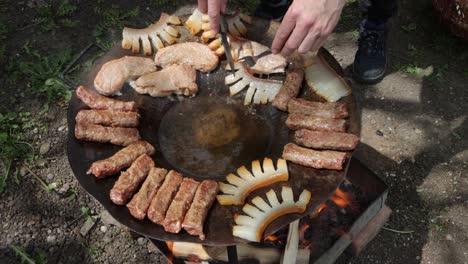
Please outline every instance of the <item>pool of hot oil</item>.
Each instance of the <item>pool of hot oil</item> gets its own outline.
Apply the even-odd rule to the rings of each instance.
[[[199,178],[210,178],[221,179],[228,173],[235,171],[240,165],[249,165],[252,160],[263,158],[269,151],[269,147],[273,136],[266,118],[255,114],[246,107],[235,104],[229,104],[208,98],[199,98],[199,100],[187,100],[176,105],[170,109],[162,119],[158,135],[162,153],[165,159],[177,170],[188,176]]]

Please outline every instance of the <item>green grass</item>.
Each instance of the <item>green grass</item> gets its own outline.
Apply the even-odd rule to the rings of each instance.
[[[14,162],[20,162],[25,159],[32,159],[34,155],[32,146],[29,143],[25,142],[24,132],[31,129],[35,126],[35,122],[31,118],[31,114],[28,112],[22,112],[18,113],[14,112],[9,112],[5,114],[0,114],[0,160],[3,170],[0,176],[0,193],[4,192],[7,184],[7,180],[11,172]],[[17,174],[17,170],[14,174],[16,182],[19,182]]]
[[[26,46],[25,50],[28,58],[27,61],[20,62],[18,67],[21,76],[28,81],[28,86],[33,93],[45,97],[47,100],[47,106],[51,103],[57,102],[62,104],[68,102],[72,94],[70,88],[61,81],[60,74],[71,60],[72,58],[71,50],[67,50],[47,56],[41,54],[37,51],[32,51]]]
[[[47,262],[46,255],[44,251],[40,250],[37,251],[34,256],[32,256],[26,252],[26,250],[20,246],[14,245],[10,246],[10,247],[14,252],[19,259],[20,259],[20,263],[33,264],[47,264]]]
[[[55,31],[61,27],[73,28],[78,25],[79,21],[73,20],[70,18],[76,10],[77,6],[73,4],[68,0],[62,0],[60,4],[56,7],[50,5],[37,9],[38,17],[33,21],[38,24],[43,32]]]
[[[123,29],[129,19],[137,17],[139,14],[139,5],[129,10],[124,10],[117,5],[111,5],[110,8],[97,5],[94,9],[95,14],[100,16],[101,20],[94,31],[94,36],[99,37],[103,35],[111,29],[114,29],[119,31]]]

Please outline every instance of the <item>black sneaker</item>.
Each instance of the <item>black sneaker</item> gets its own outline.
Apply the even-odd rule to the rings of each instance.
[[[358,42],[358,50],[355,56],[353,67],[353,74],[356,81],[367,84],[374,84],[380,82],[384,77],[387,67],[387,47],[386,42],[388,29],[386,24],[375,24],[366,20],[361,23],[360,32],[360,36]]]
[[[287,0],[261,0],[260,4],[257,7],[255,11],[255,16],[258,17],[266,19],[271,20],[281,21],[288,9],[289,5],[289,1]]]

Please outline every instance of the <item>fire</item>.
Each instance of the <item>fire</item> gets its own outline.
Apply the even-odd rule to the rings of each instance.
[[[330,199],[332,201],[339,207],[342,208],[344,208],[350,205],[351,203],[351,199],[352,199],[351,195],[343,191],[339,188],[337,188],[334,194]]]
[[[264,241],[277,241],[278,239],[278,237],[274,235],[270,235],[266,237],[265,237]]]
[[[174,257],[173,252],[174,242],[168,241],[164,242],[166,243],[167,247],[171,254],[168,257],[167,255],[168,261],[169,263],[173,263],[173,259]]]
[[[317,212],[320,213],[322,213],[320,212],[328,206],[324,203],[325,204],[322,204],[318,207]]]

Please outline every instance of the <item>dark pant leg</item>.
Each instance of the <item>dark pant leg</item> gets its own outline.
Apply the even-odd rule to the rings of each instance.
[[[364,16],[371,22],[377,24],[381,24],[387,22],[389,18],[393,16],[397,11],[397,0],[361,0],[361,6]]]

